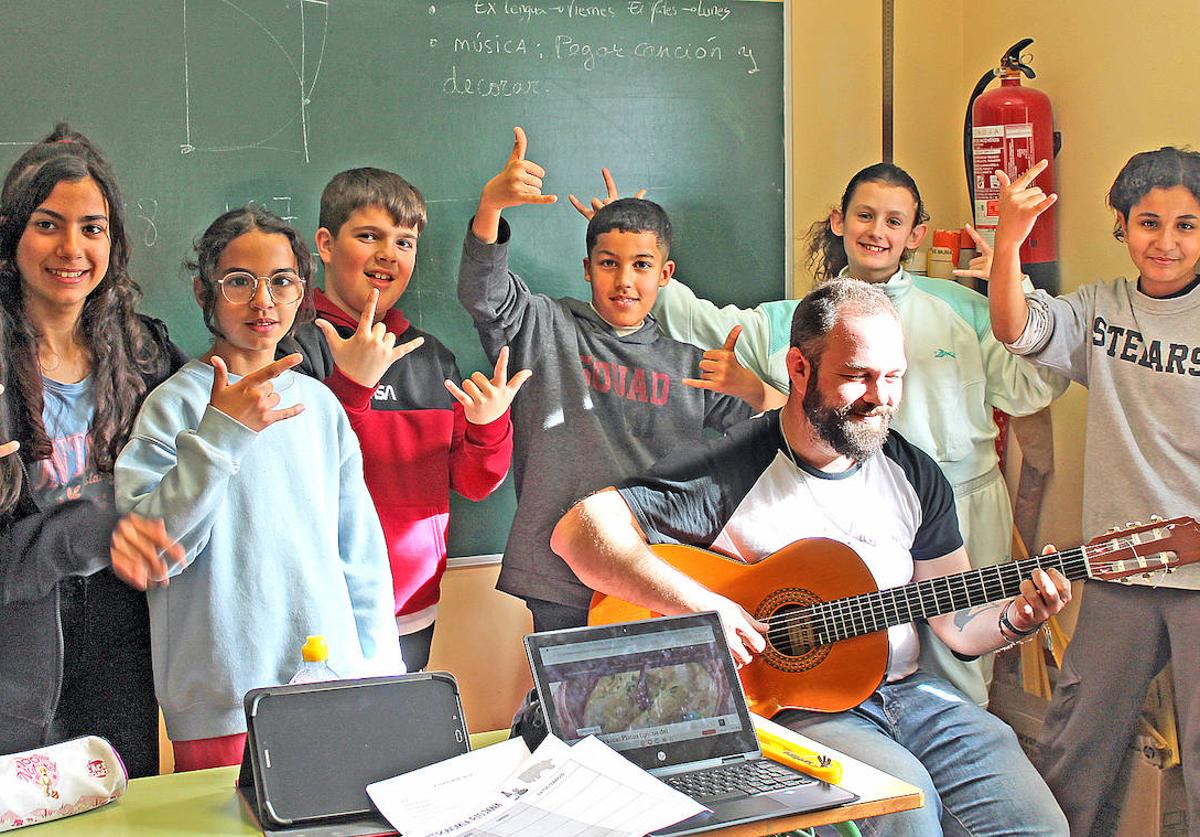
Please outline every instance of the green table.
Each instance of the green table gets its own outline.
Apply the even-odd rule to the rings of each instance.
[[[16,834],[38,837],[201,837],[208,835],[257,835],[261,833],[242,804],[234,786],[240,769],[235,766],[132,780],[124,797],[118,802],[84,814],[19,830]],[[841,760],[846,770],[842,785],[860,795],[860,801],[842,808],[782,818],[743,826],[733,826],[717,832],[728,837],[747,837],[835,823],[918,807],[923,803],[919,789],[762,719],[755,718],[755,723]],[[507,738],[507,730],[471,735],[472,749]]]

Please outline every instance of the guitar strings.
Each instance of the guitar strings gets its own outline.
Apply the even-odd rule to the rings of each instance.
[[[770,617],[768,635],[789,633],[795,629],[813,629],[807,633],[816,639],[819,627],[825,627],[829,634],[843,634],[829,637],[831,641],[874,632],[887,627],[888,605],[882,597],[891,596],[891,611],[900,616],[898,597],[901,593],[911,619],[900,619],[898,624],[913,621],[915,608],[907,593],[914,590],[918,593],[918,604],[923,616],[930,599],[935,610],[939,608],[939,594],[934,585],[941,582],[952,605],[955,601],[955,593],[951,586],[951,580],[959,580],[968,600],[963,606],[969,605],[972,594],[971,577],[975,579],[974,591],[986,595],[988,582],[983,577],[984,571],[996,572],[1002,589],[1013,582],[1019,583],[1027,574],[1023,570],[1050,564],[1070,575],[1069,564],[1074,571],[1085,570],[1083,577],[1091,574],[1086,571],[1090,565],[1092,572],[1111,570],[1117,565],[1113,562],[1096,562],[1091,559],[1110,553],[1128,549],[1136,545],[1130,536],[1114,538],[1097,545],[1085,545],[1072,549],[934,579],[930,579],[803,607],[799,612]],[[853,607],[853,601],[864,599],[871,602],[869,610]],[[828,631],[831,621],[834,628],[840,623],[841,630]],[[867,629],[866,624],[868,616],[875,627]],[[861,632],[855,626],[856,620],[863,627]],[[846,633],[847,621],[851,632]],[[880,627],[881,616],[885,624]]]

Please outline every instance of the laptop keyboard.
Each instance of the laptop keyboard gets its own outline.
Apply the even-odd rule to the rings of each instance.
[[[755,795],[812,783],[817,780],[796,772],[768,759],[762,759],[702,771],[665,777],[661,779],[671,787],[699,801],[735,794]]]

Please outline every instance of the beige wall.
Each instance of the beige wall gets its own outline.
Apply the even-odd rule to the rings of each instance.
[[[1114,0],[1010,0],[1002,4],[968,0],[923,0],[896,3],[895,161],[915,176],[937,227],[956,227],[969,217],[962,171],[961,132],[966,99],[977,78],[1015,41],[1030,36],[1037,78],[1032,84],[1050,95],[1064,142],[1058,165],[1060,260],[1064,289],[1126,273],[1130,267],[1124,248],[1110,237],[1112,218],[1104,206],[1104,194],[1123,162],[1134,152],[1167,144],[1200,145],[1200,107],[1196,106],[1194,49],[1200,30],[1200,3],[1134,6]],[[791,0],[792,47],[793,203],[797,236],[838,197],[850,174],[880,157],[881,3],[876,0],[835,4]],[[1044,506],[1042,537],[1064,545],[1080,542],[1080,496],[1086,393],[1075,385],[1054,407],[1058,467]],[[793,284],[799,293],[811,285],[801,269],[796,271]]]

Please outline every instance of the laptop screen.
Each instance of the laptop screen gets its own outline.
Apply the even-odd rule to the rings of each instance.
[[[533,674],[552,734],[570,743],[592,734],[645,769],[692,765],[705,760],[756,752],[757,742],[731,656],[717,614],[709,613],[535,634],[525,637]]]

